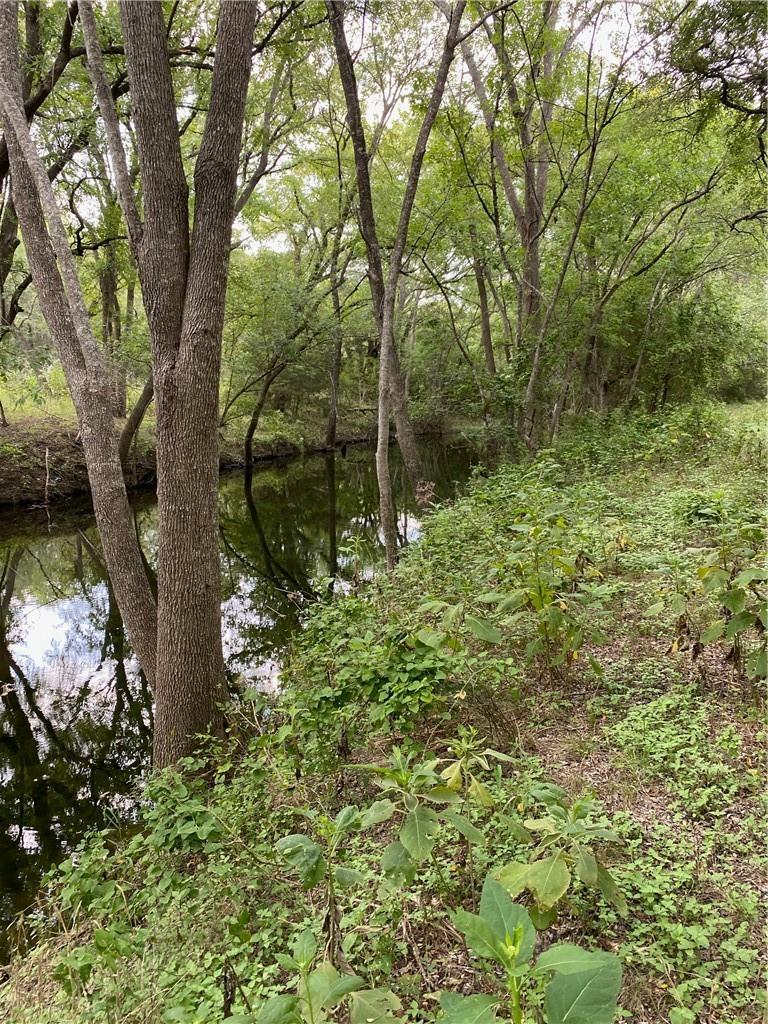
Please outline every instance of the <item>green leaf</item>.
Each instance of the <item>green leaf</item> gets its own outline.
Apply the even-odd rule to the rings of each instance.
[[[374,802],[362,813],[360,825],[361,829],[366,829],[374,825],[385,821],[392,817],[397,807],[391,800],[385,799]]]
[[[301,876],[304,888],[308,889],[319,883],[325,877],[326,863],[322,849],[307,836],[302,834],[294,834],[280,839],[276,845],[278,851],[292,867],[296,868]]]
[[[511,862],[496,872],[495,877],[511,896],[517,896],[526,888],[529,866],[527,863],[515,862]]]
[[[289,995],[278,995],[270,998],[259,1008],[255,1020],[256,1024],[292,1024],[300,1019],[297,1010],[298,1004],[298,997]]]
[[[346,888],[363,883],[366,879],[366,875],[362,872],[358,870],[342,866],[336,866],[334,869],[334,876],[335,880],[342,888]]]
[[[485,995],[477,995],[463,996],[455,993],[443,992],[440,996],[440,1005],[444,1013],[440,1024],[494,1024],[496,1017],[495,1009],[499,1001],[497,997]]]
[[[338,814],[334,822],[334,826],[335,830],[338,834],[342,834],[360,826],[360,813],[357,807],[349,805],[343,808]]]
[[[518,951],[515,959],[515,963],[526,962],[532,955],[536,939],[535,929],[526,910],[513,902],[504,887],[489,874],[484,881],[479,908],[480,917],[489,924],[496,936],[503,944],[512,939],[518,944]]]
[[[491,925],[481,917],[459,908],[453,915],[453,921],[458,930],[462,932],[469,948],[479,957],[492,960],[506,966],[507,962],[504,952],[503,946]]]
[[[751,568],[743,571],[737,575],[733,582],[736,587],[746,587],[755,580],[768,580],[768,569],[756,568]]]
[[[500,643],[502,639],[502,635],[501,631],[486,619],[481,619],[470,615],[465,616],[465,623],[470,630],[476,637],[489,643],[496,644]]]
[[[432,649],[439,649],[443,643],[444,635],[428,628],[421,628],[416,634],[417,640],[422,644]]]
[[[577,875],[584,884],[594,887],[598,885],[598,865],[595,857],[585,846],[579,846],[576,855],[575,867]]]
[[[378,988],[376,989],[362,989],[351,994],[349,1007],[351,1024],[382,1024],[396,1020],[393,1013],[401,1009],[401,1001],[388,989]]]
[[[486,787],[473,775],[470,782],[467,792],[469,799],[478,802],[484,807],[489,808],[493,806],[494,802],[490,793]]]
[[[479,595],[476,599],[477,603],[488,604],[495,604],[504,599],[505,595],[495,591],[490,591]]]
[[[405,883],[412,881],[416,871],[416,864],[400,841],[394,841],[384,849],[381,860],[381,868],[384,873],[397,881]]]
[[[768,675],[768,653],[765,646],[762,647],[750,653],[746,663],[747,673],[749,678],[766,678]]]
[[[725,630],[725,637],[729,639],[745,631],[754,625],[756,621],[756,616],[748,610],[744,610],[732,618],[727,624]]]
[[[601,968],[603,963],[602,958],[605,954],[586,950],[579,946],[572,943],[559,943],[548,948],[538,957],[534,970],[536,974],[550,972],[565,974],[592,972]]]
[[[720,638],[723,634],[725,629],[725,621],[722,619],[718,619],[709,626],[701,635],[701,644],[709,644]]]
[[[311,964],[315,957],[317,952],[317,944],[313,932],[309,929],[305,929],[300,933],[295,942],[292,950],[293,958],[300,967],[305,969]]]
[[[571,875],[563,856],[559,853],[530,864],[527,877],[526,885],[533,893],[539,906],[545,910],[553,906],[562,898],[568,888],[571,880]]]
[[[442,786],[437,786],[423,793],[423,798],[436,803],[455,803],[460,802],[461,798],[456,790],[447,785]]]
[[[301,994],[310,1004],[313,1011],[312,1016],[317,1016],[320,1009],[331,1009],[338,1004],[345,995],[360,988],[364,983],[362,978],[354,975],[340,975],[336,968],[328,961],[324,962],[314,969],[306,980],[306,984],[301,986],[303,990]]]
[[[664,601],[658,601],[646,609],[643,616],[650,618],[658,616],[663,612],[665,605]]]
[[[576,973],[556,973],[545,989],[544,1009],[548,1024],[612,1024],[616,1011],[616,1004],[621,982],[621,968],[618,958],[608,953],[597,952],[589,954],[595,967]]]
[[[616,909],[621,916],[626,916],[628,912],[628,906],[625,898],[619,889],[615,881],[606,868],[598,862],[597,886],[605,897]]]
[[[516,839],[521,842],[528,844],[533,842],[533,837],[529,831],[518,821],[510,815],[502,815],[501,820],[504,826],[512,835]]]
[[[438,611],[448,607],[448,603],[442,600],[431,600],[420,605],[416,610],[417,614],[422,614],[428,612]]]
[[[746,602],[746,592],[741,588],[736,588],[727,591],[720,596],[720,603],[734,615],[743,612]]]
[[[536,930],[540,932],[549,928],[556,922],[558,915],[557,908],[553,907],[546,910],[542,910],[535,906],[529,907],[529,914]]]
[[[482,833],[463,816],[455,812],[446,810],[441,812],[442,819],[453,825],[462,836],[470,842],[477,844],[484,844],[485,838]]]
[[[399,832],[400,841],[405,849],[417,863],[422,861],[431,853],[439,827],[437,815],[433,809],[420,805],[408,814]]]

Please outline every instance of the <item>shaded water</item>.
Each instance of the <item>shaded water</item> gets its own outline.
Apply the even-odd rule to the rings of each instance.
[[[31,900],[43,870],[64,857],[87,829],[120,823],[136,808],[137,782],[150,760],[152,724],[151,695],[128,644],[101,557],[92,515],[68,503],[45,514],[15,511],[0,516],[0,929]],[[352,448],[347,456],[319,456],[256,469],[249,489],[240,475],[222,478],[219,491],[224,643],[228,667],[256,685],[276,685],[281,657],[307,606],[335,578],[338,586],[368,573],[381,558],[376,481],[372,451]],[[471,470],[468,451],[433,445],[424,453],[440,499],[452,497]],[[393,452],[393,478],[401,543],[414,540],[420,531],[414,503],[401,464]],[[134,500],[135,521],[148,562],[154,564],[156,541],[154,497],[144,494]]]

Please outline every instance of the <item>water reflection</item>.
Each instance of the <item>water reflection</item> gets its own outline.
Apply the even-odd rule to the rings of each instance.
[[[52,521],[37,525],[26,516],[0,516],[0,827],[0,919],[5,922],[28,902],[42,871],[65,854],[87,829],[127,818],[134,810],[137,784],[151,751],[152,707],[149,689],[129,648],[89,511],[52,510]],[[259,685],[276,686],[282,655],[309,601],[370,573],[381,554],[375,474],[371,451],[353,448],[345,458],[333,455],[259,468],[245,482],[240,475],[223,478],[219,491],[224,644],[229,671]],[[442,498],[450,497],[470,471],[468,452],[436,446],[428,450],[429,468]],[[398,530],[402,544],[418,537],[419,523],[401,464],[393,459],[393,483],[398,509]],[[143,495],[134,504],[136,525],[149,567],[155,564],[156,540],[155,513],[151,496]]]

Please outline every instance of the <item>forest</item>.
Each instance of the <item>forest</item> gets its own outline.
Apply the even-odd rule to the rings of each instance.
[[[34,1024],[760,1024],[768,1010],[760,969],[768,863],[764,840],[768,598],[765,280],[768,95],[766,6],[758,0],[3,0],[0,12],[0,1021]]]

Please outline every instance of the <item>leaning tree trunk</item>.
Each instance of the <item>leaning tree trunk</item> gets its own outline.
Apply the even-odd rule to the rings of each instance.
[[[30,135],[21,104],[16,5],[0,3],[0,97],[15,193],[15,206],[24,239],[26,253],[44,317],[59,353],[76,410],[88,473],[94,511],[106,561],[126,627],[148,680],[155,679],[156,641],[156,609],[144,568],[123,478],[111,416],[108,377],[101,352],[92,331],[74,263],[51,184]]]

